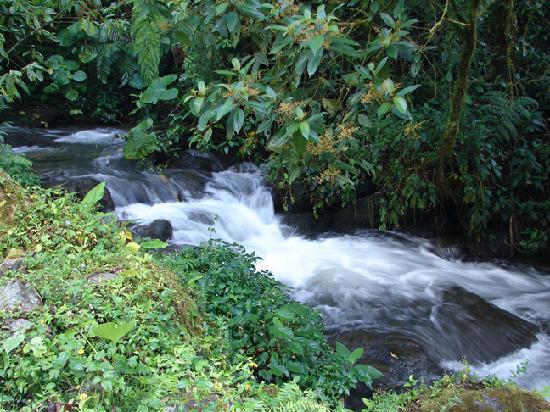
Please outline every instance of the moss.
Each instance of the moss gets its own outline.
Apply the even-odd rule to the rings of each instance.
[[[16,212],[20,209],[26,207],[26,204],[23,197],[21,187],[7,174],[0,170],[0,240],[6,235],[9,228],[13,226]]]
[[[411,410],[426,412],[437,412],[441,411],[452,412],[490,412],[494,411],[511,412],[544,412],[550,410],[550,405],[540,397],[534,394],[513,386],[493,387],[477,387],[473,385],[463,386],[455,385],[451,385],[437,392],[425,395],[419,399],[418,403]]]

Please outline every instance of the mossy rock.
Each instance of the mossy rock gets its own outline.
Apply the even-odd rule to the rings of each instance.
[[[421,397],[415,406],[417,406],[411,410],[425,412],[494,412],[543,412],[550,411],[550,404],[536,394],[529,392],[513,386],[494,387],[456,386],[453,385],[442,389],[440,392],[432,393],[427,396]]]
[[[0,170],[0,239],[4,236],[6,231],[12,226],[14,221],[16,212],[22,208],[26,207],[26,203],[23,196],[21,187],[8,175],[4,172]]]

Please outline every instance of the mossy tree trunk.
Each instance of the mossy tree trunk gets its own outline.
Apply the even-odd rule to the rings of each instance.
[[[456,140],[460,127],[460,121],[468,86],[468,82],[471,66],[477,43],[477,25],[479,14],[481,0],[470,0],[469,15],[468,20],[460,30],[463,44],[462,54],[456,70],[456,79],[453,88],[446,128],[441,140],[440,157],[440,175],[444,181],[445,168],[451,157]]]
[[[506,61],[505,68],[505,76],[507,84],[507,88],[510,95],[514,96],[515,92],[514,71],[514,63],[513,52],[515,40],[516,18],[514,6],[514,0],[506,0],[505,6],[506,10],[504,31],[505,51],[505,57]]]

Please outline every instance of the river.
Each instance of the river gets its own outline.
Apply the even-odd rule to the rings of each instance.
[[[35,169],[41,173],[62,170],[67,179],[91,176],[105,181],[116,207],[115,212],[119,219],[147,223],[159,218],[170,220],[174,230],[171,242],[175,244],[196,244],[214,237],[241,244],[261,257],[257,267],[271,271],[278,280],[291,287],[294,298],[318,309],[322,314],[328,331],[337,334],[359,331],[373,331],[387,335],[399,335],[420,345],[426,356],[441,368],[453,370],[462,368],[461,358],[465,357],[470,362],[473,372],[481,376],[494,375],[515,380],[522,386],[539,389],[550,384],[550,276],[527,266],[504,265],[491,262],[469,262],[452,255],[441,255],[430,240],[401,233],[382,233],[374,231],[357,231],[346,234],[323,233],[313,238],[301,235],[295,228],[285,225],[281,217],[275,213],[271,193],[255,165],[243,164],[226,170],[213,157],[192,152],[172,170],[151,171],[123,158],[118,130],[105,128],[82,130],[65,129],[53,130],[12,127],[8,130],[8,140],[15,150],[33,160]],[[516,347],[523,332],[509,325],[507,315],[489,316],[484,312],[493,310],[491,305],[481,306],[471,294],[537,326],[536,337],[523,347]],[[527,366],[517,377],[516,369]],[[478,310],[471,310],[472,298]]]

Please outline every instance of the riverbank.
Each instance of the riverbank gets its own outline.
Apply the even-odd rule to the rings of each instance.
[[[213,245],[194,256],[180,256],[172,263],[178,270],[171,270],[157,262],[146,251],[147,245],[133,242],[128,232],[110,217],[93,212],[95,204],[101,196],[100,190],[93,191],[80,203],[71,196],[36,188],[22,189],[4,174],[0,174],[2,220],[0,224],[2,268],[0,279],[0,310],[3,348],[0,404],[4,410],[58,410],[77,407],[83,410],[193,410],[276,410],[291,405],[298,410],[320,410],[339,409],[338,400],[353,383],[353,363],[347,359],[348,381],[342,379],[342,365],[326,346],[317,318],[302,322],[304,316],[314,316],[314,312],[300,305],[291,306],[277,283],[265,276],[264,291],[249,289],[246,301],[242,296],[221,294],[223,304],[213,296],[224,289],[217,279],[211,296],[195,285],[209,275],[197,265],[204,259],[216,256],[232,257],[233,273],[254,276],[255,285],[262,275],[254,272],[250,260],[241,260],[227,245]],[[300,369],[307,365],[303,350],[323,361],[328,372],[332,370],[333,380],[324,375],[325,392],[314,383],[323,373],[309,371],[311,391],[302,392],[292,381],[287,370],[293,363],[305,385],[306,376]],[[230,311],[257,301],[254,311],[270,309],[277,312],[282,320],[264,323],[248,318],[246,324],[236,322]],[[276,363],[277,346],[305,332],[308,349],[297,343],[293,362]],[[252,328],[250,339],[259,339],[266,332],[265,344],[271,359],[262,358],[260,342],[239,348],[236,335],[243,326]],[[212,271],[224,271],[232,266],[220,267],[210,261]],[[364,368],[361,379],[370,379],[372,372]],[[297,310],[300,315],[294,323],[288,320]],[[270,293],[269,307],[261,302]]]
[[[332,357],[322,334],[320,319],[313,311],[290,301],[277,281],[254,270],[254,258],[235,246],[212,243],[201,248],[157,258],[147,252],[147,247],[163,247],[162,242],[136,244],[128,232],[109,217],[95,212],[94,205],[102,195],[98,189],[79,202],[71,196],[36,188],[24,190],[5,175],[0,175],[2,215],[0,251],[4,261],[0,278],[0,299],[3,342],[2,393],[0,404],[6,410],[62,409],[78,407],[82,410],[180,410],[309,411],[340,410],[339,400],[355,385],[351,366],[364,352],[337,348],[335,355],[348,364],[345,375]],[[431,388],[417,386],[414,381],[403,395],[381,394],[366,402],[365,411],[429,410],[434,394],[446,387],[443,401],[457,404],[457,383],[447,378]],[[522,395],[519,405],[528,405],[530,410],[543,411],[546,406],[542,400],[520,391]],[[373,369],[364,368],[361,375],[369,382],[377,375]],[[303,377],[299,382],[305,392],[292,383],[283,383],[296,374]],[[519,391],[513,386],[507,386],[504,392]],[[290,352],[280,349],[290,342]],[[427,398],[426,408],[419,407]]]

